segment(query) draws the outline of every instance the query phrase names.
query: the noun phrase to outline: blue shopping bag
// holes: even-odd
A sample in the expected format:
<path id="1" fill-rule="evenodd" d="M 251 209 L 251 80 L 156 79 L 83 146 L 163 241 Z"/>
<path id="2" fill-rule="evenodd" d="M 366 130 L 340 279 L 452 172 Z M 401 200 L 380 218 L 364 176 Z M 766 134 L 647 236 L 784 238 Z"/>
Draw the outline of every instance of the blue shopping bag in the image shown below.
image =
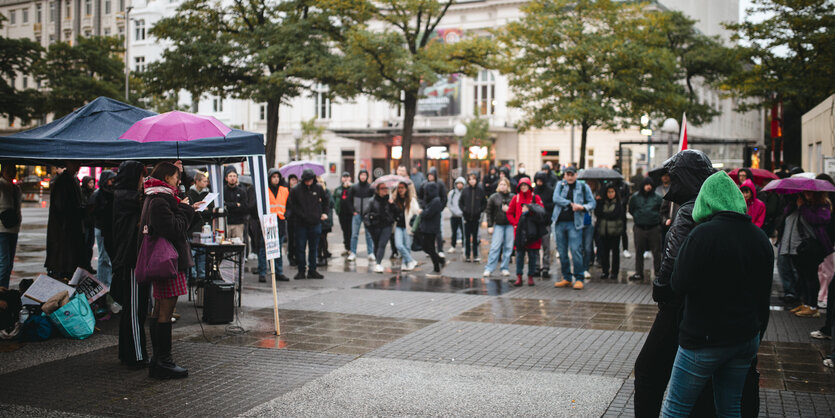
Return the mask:
<path id="1" fill-rule="evenodd" d="M 84 294 L 76 292 L 67 304 L 53 312 L 49 317 L 58 330 L 67 338 L 78 339 L 83 339 L 87 338 L 93 334 L 95 326 L 95 319 L 94 314 Z"/>

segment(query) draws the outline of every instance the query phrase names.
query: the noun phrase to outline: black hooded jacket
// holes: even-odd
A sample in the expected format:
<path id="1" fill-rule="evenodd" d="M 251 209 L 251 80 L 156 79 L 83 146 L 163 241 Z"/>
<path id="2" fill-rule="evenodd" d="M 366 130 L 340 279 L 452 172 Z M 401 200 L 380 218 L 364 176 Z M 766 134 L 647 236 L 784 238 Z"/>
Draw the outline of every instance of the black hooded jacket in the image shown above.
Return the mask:
<path id="1" fill-rule="evenodd" d="M 538 171 L 534 177 L 534 194 L 539 196 L 543 203 L 545 211 L 550 218 L 553 213 L 553 210 L 555 205 L 553 199 L 554 187 L 550 182 L 551 178 L 546 171 Z M 543 186 L 536 185 L 537 180 L 543 180 Z M 554 184 L 556 184 L 556 176 L 553 176 Z M 547 167 L 546 164 L 543 168 Z"/>
<path id="2" fill-rule="evenodd" d="M 644 177 L 638 189 L 632 196 L 629 201 L 628 208 L 629 212 L 633 217 L 635 225 L 643 227 L 653 227 L 661 224 L 662 220 L 661 213 L 662 198 L 654 192 L 655 186 L 651 177 Z M 648 193 L 643 189 L 646 185 L 653 186 Z"/>
<path id="3" fill-rule="evenodd" d="M 555 189 L 557 183 L 558 183 L 559 179 L 557 175 L 551 168 L 548 164 L 542 164 L 542 171 L 545 172 L 547 179 L 546 184 L 551 187 L 552 190 Z"/>
<path id="4" fill-rule="evenodd" d="M 427 174 L 427 180 L 422 186 L 418 193 L 419 202 L 425 206 L 432 199 L 426 198 L 426 185 L 430 183 L 435 183 L 438 187 L 438 196 L 441 200 L 444 208 L 447 204 L 447 198 L 448 192 L 447 188 L 441 180 L 438 177 L 437 169 L 433 167 L 434 168 L 430 168 Z M 433 175 L 434 179 L 433 181 L 429 181 L 428 178 L 429 175 Z"/>
<path id="5" fill-rule="evenodd" d="M 420 215 L 420 221 L 419 228 L 420 232 L 427 234 L 440 234 L 441 214 L 445 205 L 440 198 L 439 189 L 439 185 L 435 182 L 427 182 L 422 189 L 424 192 L 425 206 Z"/>
<path id="6" fill-rule="evenodd" d="M 498 170 L 494 167 L 491 166 L 488 174 L 484 177 L 483 181 L 485 189 L 487 196 L 492 196 L 496 191 L 499 177 L 498 174 Z"/>
<path id="7" fill-rule="evenodd" d="M 142 193 L 139 187 L 140 179 L 145 175 L 145 168 L 142 163 L 135 161 L 125 161 L 120 166 L 114 185 L 113 218 L 113 236 L 120 238 L 114 241 L 114 253 L 109 253 L 114 270 L 119 270 L 125 268 L 131 269 L 135 267 L 138 250 L 137 244 L 138 240 L 139 224 L 142 206 Z"/>
<path id="8" fill-rule="evenodd" d="M 225 208 L 227 212 L 227 223 L 230 225 L 240 225 L 245 223 L 249 210 L 248 205 L 249 199 L 247 195 L 247 190 L 240 183 L 240 178 L 239 182 L 233 187 L 226 183 L 223 188 L 223 196 Z M 224 180 L 230 172 L 234 171 L 237 173 L 231 165 L 224 170 Z"/>
<path id="9" fill-rule="evenodd" d="M 351 207 L 353 211 L 358 213 L 361 217 L 365 215 L 371 204 L 374 196 L 374 192 L 369 183 L 368 170 L 362 168 L 357 177 L 358 181 L 350 189 L 351 203 Z M 366 181 L 359 180 L 362 173 L 366 173 Z"/>
<path id="10" fill-rule="evenodd" d="M 462 210 L 464 219 L 470 221 L 478 221 L 486 208 L 487 202 L 487 196 L 485 191 L 481 184 L 476 183 L 474 187 L 468 184 L 462 189 L 460 198 L 459 199 L 459 208 Z"/>
<path id="11" fill-rule="evenodd" d="M 288 211 L 294 222 L 298 222 L 304 225 L 313 226 L 321 223 L 321 214 L 328 214 L 330 200 L 321 185 L 316 182 L 316 177 L 312 170 L 304 170 L 299 183 L 290 190 L 288 198 Z M 305 181 L 313 179 L 313 183 L 309 186 L 305 185 Z"/>
<path id="12" fill-rule="evenodd" d="M 669 286 L 670 281 L 675 265 L 676 259 L 682 244 L 695 226 L 695 222 L 692 217 L 695 200 L 705 180 L 715 172 L 711 162 L 705 153 L 695 150 L 683 150 L 664 162 L 664 166 L 670 174 L 671 182 L 670 189 L 664 198 L 680 206 L 666 236 L 662 261 L 658 277 L 654 280 L 653 299 L 660 304 L 671 304 L 677 306 L 681 304 L 681 298 L 673 293 Z"/>
<path id="13" fill-rule="evenodd" d="M 114 198 L 113 189 L 113 185 L 107 186 L 107 182 L 112 179 L 117 175 L 111 170 L 106 170 L 101 173 L 99 184 L 101 186 L 95 191 L 91 197 L 93 204 L 93 216 L 95 223 L 95 227 L 101 231 L 106 251 L 109 254 L 115 251 L 112 232 L 113 226 L 113 204 Z"/>
<path id="14" fill-rule="evenodd" d="M 394 203 L 389 203 L 389 196 L 382 197 L 377 194 L 375 194 L 366 215 L 363 220 L 366 225 L 369 229 L 381 229 L 387 226 L 392 226 L 396 220 L 398 210 Z"/>
<path id="15" fill-rule="evenodd" d="M 499 172 L 504 174 L 505 177 L 510 181 L 511 185 L 511 190 L 517 190 L 518 183 L 514 178 L 510 176 L 510 172 L 509 168 L 503 166 L 499 168 Z"/>

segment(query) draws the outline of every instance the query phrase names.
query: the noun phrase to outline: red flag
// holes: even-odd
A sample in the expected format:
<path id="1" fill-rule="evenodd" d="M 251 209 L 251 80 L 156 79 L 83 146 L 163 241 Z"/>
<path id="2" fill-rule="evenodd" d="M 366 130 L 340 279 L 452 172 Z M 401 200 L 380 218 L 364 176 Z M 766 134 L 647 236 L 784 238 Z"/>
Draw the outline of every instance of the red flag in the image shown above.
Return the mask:
<path id="1" fill-rule="evenodd" d="M 687 113 L 683 114 L 681 129 L 680 134 L 680 140 L 679 151 L 688 149 L 687 134 L 687 129 L 686 114 Z"/>

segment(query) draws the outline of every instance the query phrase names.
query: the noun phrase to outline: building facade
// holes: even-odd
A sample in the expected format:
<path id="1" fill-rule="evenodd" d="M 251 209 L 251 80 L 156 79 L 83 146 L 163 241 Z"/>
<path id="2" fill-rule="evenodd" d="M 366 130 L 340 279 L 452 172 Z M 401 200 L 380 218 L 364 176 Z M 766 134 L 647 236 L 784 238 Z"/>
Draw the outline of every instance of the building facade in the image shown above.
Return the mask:
<path id="1" fill-rule="evenodd" d="M 802 167 L 805 171 L 817 173 L 826 173 L 830 175 L 835 175 L 835 151 L 835 95 L 832 95 L 802 116 Z"/>

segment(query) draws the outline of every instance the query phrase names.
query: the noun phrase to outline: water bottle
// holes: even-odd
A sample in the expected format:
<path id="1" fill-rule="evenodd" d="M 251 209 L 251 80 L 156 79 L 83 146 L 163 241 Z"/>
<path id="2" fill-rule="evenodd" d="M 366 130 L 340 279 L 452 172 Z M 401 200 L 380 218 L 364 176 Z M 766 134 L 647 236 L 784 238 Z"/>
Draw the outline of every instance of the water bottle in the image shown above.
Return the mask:
<path id="1" fill-rule="evenodd" d="M 29 316 L 29 312 L 27 308 L 25 307 L 23 307 L 20 312 L 19 315 L 19 321 L 21 324 L 25 323 Z"/>

